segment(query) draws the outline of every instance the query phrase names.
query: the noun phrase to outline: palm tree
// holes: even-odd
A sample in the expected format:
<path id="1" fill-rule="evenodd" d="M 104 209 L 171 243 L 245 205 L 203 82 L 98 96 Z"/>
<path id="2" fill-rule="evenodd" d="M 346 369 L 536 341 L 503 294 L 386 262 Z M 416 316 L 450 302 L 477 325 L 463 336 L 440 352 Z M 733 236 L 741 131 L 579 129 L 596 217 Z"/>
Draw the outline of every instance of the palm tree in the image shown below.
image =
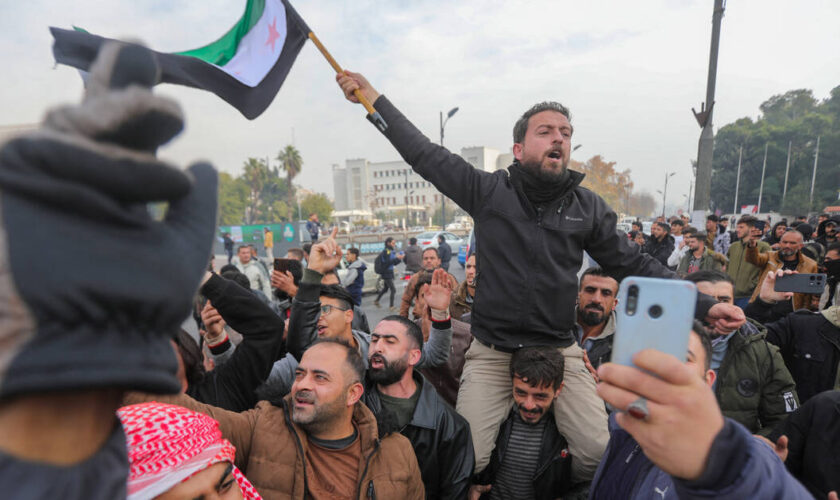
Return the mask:
<path id="1" fill-rule="evenodd" d="M 293 211 L 291 207 L 296 206 L 294 198 L 295 194 L 293 186 L 293 179 L 302 171 L 303 161 L 300 152 L 292 145 L 287 145 L 284 149 L 279 152 L 276 159 L 280 162 L 280 168 L 285 174 L 288 188 L 289 204 L 289 212 Z M 290 212 L 289 219 L 293 220 Z"/>

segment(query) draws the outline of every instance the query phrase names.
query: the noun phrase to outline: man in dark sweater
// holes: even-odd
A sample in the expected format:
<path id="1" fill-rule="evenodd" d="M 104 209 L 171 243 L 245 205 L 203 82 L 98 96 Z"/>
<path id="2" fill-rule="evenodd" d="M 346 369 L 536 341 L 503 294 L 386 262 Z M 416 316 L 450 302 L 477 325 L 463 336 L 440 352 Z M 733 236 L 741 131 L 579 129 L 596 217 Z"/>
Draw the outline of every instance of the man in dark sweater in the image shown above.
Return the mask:
<path id="1" fill-rule="evenodd" d="M 475 339 L 468 353 L 456 409 L 469 420 L 476 453 L 476 472 L 480 472 L 488 463 L 498 430 L 511 405 L 511 381 L 506 369 L 513 351 L 525 346 L 550 345 L 562 350 L 566 360 L 566 387 L 554 407 L 558 431 L 568 439 L 573 454 L 580 459 L 573 464 L 573 472 L 582 481 L 592 476 L 608 440 L 605 406 L 595 394 L 595 383 L 583 364 L 583 351 L 574 341 L 574 298 L 584 250 L 618 280 L 629 274 L 672 278 L 676 275 L 649 256 L 643 255 L 616 231 L 616 215 L 597 194 L 579 186 L 584 175 L 568 170 L 572 129 L 567 108 L 556 102 L 539 103 L 526 112 L 514 125 L 514 162 L 509 169 L 490 173 L 475 168 L 464 159 L 431 142 L 404 117 L 388 99 L 378 93 L 362 75 L 345 71 L 336 78 L 349 101 L 360 102 L 353 92 L 358 91 L 373 104 L 386 123 L 384 133 L 408 164 L 420 175 L 471 215 L 476 223 L 476 263 L 483 269 L 473 305 L 471 328 Z M 736 328 L 744 321 L 743 311 L 733 311 L 731 306 L 705 301 L 697 315 Z M 511 287 L 517 287 L 518 293 L 509 293 Z"/>

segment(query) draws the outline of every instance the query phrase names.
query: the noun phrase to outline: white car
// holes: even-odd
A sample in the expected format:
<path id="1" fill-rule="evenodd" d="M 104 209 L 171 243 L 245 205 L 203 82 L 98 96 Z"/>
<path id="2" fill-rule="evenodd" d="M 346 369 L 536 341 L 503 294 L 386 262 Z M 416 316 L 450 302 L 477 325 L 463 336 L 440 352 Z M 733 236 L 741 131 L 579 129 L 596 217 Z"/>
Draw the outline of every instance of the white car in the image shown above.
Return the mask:
<path id="1" fill-rule="evenodd" d="M 450 247 L 452 251 L 453 256 L 457 256 L 460 248 L 465 242 L 459 237 L 451 233 L 444 231 L 438 231 L 434 232 L 428 232 L 422 233 L 416 236 L 418 245 L 423 249 L 428 248 L 438 248 L 438 236 L 443 235 L 445 240 Z"/>

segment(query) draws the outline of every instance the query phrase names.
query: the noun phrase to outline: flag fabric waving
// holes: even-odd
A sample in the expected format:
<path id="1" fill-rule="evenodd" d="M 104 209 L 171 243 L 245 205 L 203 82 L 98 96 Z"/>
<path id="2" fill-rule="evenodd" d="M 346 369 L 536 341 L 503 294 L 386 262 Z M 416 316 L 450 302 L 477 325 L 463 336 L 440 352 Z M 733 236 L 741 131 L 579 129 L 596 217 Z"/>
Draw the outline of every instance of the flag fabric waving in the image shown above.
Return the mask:
<path id="1" fill-rule="evenodd" d="M 269 106 L 282 85 L 310 32 L 308 27 L 287 0 L 248 0 L 244 14 L 228 32 L 216 41 L 200 48 L 176 53 L 155 52 L 161 69 L 161 82 L 188 86 L 213 92 L 237 109 L 248 119 L 255 119 Z M 56 62 L 86 71 L 95 59 L 101 45 L 109 39 L 78 30 L 67 30 L 50 27 L 54 40 L 53 51 Z"/>

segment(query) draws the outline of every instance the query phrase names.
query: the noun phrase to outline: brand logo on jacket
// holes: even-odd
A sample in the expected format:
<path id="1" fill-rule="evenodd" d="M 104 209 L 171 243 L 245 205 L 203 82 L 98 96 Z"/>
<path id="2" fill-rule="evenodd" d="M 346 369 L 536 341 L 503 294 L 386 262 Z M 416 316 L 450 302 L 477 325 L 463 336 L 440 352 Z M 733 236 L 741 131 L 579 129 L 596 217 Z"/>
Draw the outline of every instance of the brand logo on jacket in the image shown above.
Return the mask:
<path id="1" fill-rule="evenodd" d="M 565 220 L 575 222 L 583 222 L 583 219 L 581 218 L 565 216 Z"/>
<path id="2" fill-rule="evenodd" d="M 748 379 L 741 379 L 738 383 L 736 387 L 738 393 L 742 396 L 748 398 L 754 396 L 757 392 L 758 388 L 758 384 L 756 380 L 747 378 Z"/>

